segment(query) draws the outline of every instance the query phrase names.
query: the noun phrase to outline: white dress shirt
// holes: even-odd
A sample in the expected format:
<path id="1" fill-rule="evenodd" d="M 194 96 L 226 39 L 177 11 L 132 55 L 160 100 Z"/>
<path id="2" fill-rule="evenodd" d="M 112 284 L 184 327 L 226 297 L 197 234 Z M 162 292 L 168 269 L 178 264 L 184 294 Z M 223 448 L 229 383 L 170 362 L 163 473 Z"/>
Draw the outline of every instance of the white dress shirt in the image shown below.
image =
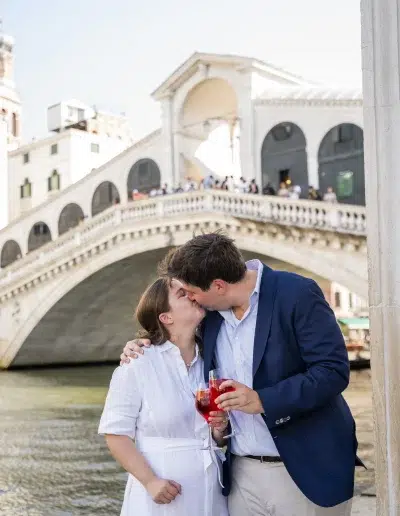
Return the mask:
<path id="1" fill-rule="evenodd" d="M 223 378 L 233 379 L 253 389 L 253 362 L 254 342 L 258 308 L 259 293 L 263 269 L 263 264 L 258 260 L 252 260 L 246 263 L 248 270 L 258 270 L 256 285 L 250 297 L 250 306 L 241 320 L 237 319 L 232 310 L 223 311 L 219 312 L 224 319 L 217 338 L 216 351 L 217 365 Z M 248 414 L 238 411 L 232 411 L 231 418 L 236 435 L 232 437 L 232 453 L 242 456 L 247 455 L 280 456 L 269 430 L 260 414 L 254 415 Z M 268 412 L 268 407 L 264 407 L 264 411 Z"/>

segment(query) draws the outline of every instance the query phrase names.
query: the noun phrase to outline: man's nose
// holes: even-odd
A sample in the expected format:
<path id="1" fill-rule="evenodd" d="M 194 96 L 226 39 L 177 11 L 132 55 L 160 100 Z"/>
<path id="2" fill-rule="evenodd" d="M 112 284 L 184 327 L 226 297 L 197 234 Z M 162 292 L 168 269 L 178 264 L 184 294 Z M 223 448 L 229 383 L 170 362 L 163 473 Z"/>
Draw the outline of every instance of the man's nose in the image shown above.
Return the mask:
<path id="1" fill-rule="evenodd" d="M 195 299 L 193 293 L 187 293 L 187 297 L 192 301 L 196 300 Z"/>

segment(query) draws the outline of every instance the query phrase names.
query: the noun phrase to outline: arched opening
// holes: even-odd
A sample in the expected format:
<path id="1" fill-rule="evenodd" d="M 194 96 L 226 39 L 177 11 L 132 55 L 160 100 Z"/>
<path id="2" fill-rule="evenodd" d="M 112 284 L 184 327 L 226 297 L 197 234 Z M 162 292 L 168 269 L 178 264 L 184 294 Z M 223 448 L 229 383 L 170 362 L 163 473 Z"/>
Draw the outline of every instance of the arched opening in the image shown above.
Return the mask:
<path id="1" fill-rule="evenodd" d="M 132 166 L 129 172 L 127 182 L 128 198 L 132 198 L 132 194 L 133 190 L 137 190 L 141 193 L 148 193 L 153 189 L 159 189 L 161 185 L 161 174 L 158 165 L 151 159 L 146 158 L 138 161 Z"/>
<path id="2" fill-rule="evenodd" d="M 235 90 L 227 81 L 217 78 L 205 80 L 194 87 L 187 95 L 180 112 L 180 132 L 184 136 L 183 149 L 180 159 L 180 180 L 188 176 L 197 180 L 212 173 L 214 177 L 221 178 L 226 175 L 233 176 L 238 179 L 241 175 L 240 158 L 240 137 L 237 96 Z"/>
<path id="3" fill-rule="evenodd" d="M 51 233 L 49 227 L 43 222 L 37 222 L 32 228 L 29 234 L 28 241 L 28 252 L 34 251 L 48 242 L 52 240 Z"/>
<path id="4" fill-rule="evenodd" d="M 114 204 L 118 204 L 120 201 L 119 193 L 116 187 L 113 183 L 108 181 L 103 181 L 96 189 L 93 195 L 92 202 L 92 217 L 100 213 Z"/>
<path id="5" fill-rule="evenodd" d="M 83 211 L 79 205 L 75 203 L 71 203 L 66 205 L 61 212 L 58 223 L 58 228 L 59 236 L 66 232 L 70 229 L 76 227 L 80 222 L 84 220 L 84 215 Z"/>
<path id="6" fill-rule="evenodd" d="M 1 253 L 1 257 L 0 262 L 1 268 L 6 267 L 18 259 L 21 258 L 22 254 L 20 247 L 16 241 L 12 240 L 7 240 L 3 246 Z"/>
<path id="7" fill-rule="evenodd" d="M 361 128 L 354 124 L 345 123 L 332 128 L 324 137 L 320 145 L 318 154 L 319 172 L 319 189 L 324 194 L 329 186 L 335 190 L 339 202 L 360 205 L 365 205 L 365 190 L 364 157 L 363 132 Z"/>
<path id="8" fill-rule="evenodd" d="M 115 361 L 120 354 L 121 342 L 126 342 L 138 328 L 135 320 L 132 329 L 132 306 L 136 306 L 144 290 L 156 277 L 157 265 L 169 250 L 164 248 L 133 255 L 117 261 L 91 273 L 71 289 L 69 281 L 62 285 L 69 290 L 54 304 L 32 330 L 20 350 L 13 365 L 29 365 L 58 363 Z M 325 293 L 329 287 L 329 282 L 316 275 L 287 263 L 254 253 L 244 252 L 245 259 L 259 258 L 265 263 L 275 268 L 307 275 L 319 281 Z M 130 251 L 135 251 L 133 246 Z M 72 276 L 77 273 L 71 272 Z"/>
<path id="9" fill-rule="evenodd" d="M 307 145 L 305 136 L 300 127 L 293 123 L 289 122 L 283 122 L 273 127 L 266 136 L 263 142 L 261 152 L 262 185 L 263 189 L 270 182 L 275 189 L 279 188 L 280 183 L 284 182 L 288 185 L 301 186 L 302 197 L 307 194 L 308 180 Z"/>

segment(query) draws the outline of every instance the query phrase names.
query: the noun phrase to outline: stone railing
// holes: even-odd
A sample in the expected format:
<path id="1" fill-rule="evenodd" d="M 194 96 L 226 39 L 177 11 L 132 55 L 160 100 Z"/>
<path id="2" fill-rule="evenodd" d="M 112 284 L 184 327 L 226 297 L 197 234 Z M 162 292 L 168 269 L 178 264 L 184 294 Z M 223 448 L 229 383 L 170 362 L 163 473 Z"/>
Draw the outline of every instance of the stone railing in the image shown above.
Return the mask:
<path id="1" fill-rule="evenodd" d="M 26 255 L 6 268 L 0 271 L 0 287 L 27 274 L 68 254 L 71 250 L 89 245 L 93 241 L 119 226 L 142 220 L 162 219 L 195 213 L 216 213 L 229 215 L 234 217 L 281 225 L 303 227 L 362 236 L 366 236 L 366 225 L 365 208 L 351 205 L 335 204 L 314 201 L 281 199 L 273 196 L 242 195 L 221 191 L 202 191 L 174 195 L 162 196 L 147 200 L 131 202 L 125 205 L 114 206 L 87 221 L 38 249 Z"/>

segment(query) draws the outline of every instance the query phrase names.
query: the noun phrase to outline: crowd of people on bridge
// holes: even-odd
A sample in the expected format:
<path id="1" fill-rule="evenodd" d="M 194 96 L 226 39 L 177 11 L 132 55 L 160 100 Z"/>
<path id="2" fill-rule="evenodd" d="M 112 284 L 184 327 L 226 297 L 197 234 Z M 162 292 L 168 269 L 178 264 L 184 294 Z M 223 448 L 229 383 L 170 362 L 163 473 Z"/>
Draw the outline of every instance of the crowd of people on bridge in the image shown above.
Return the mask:
<path id="1" fill-rule="evenodd" d="M 198 181 L 188 176 L 183 183 L 178 183 L 177 187 L 170 187 L 166 182 L 158 188 L 152 188 L 148 194 L 135 189 L 132 191 L 131 200 L 137 200 L 175 193 L 181 193 L 202 190 L 222 190 L 234 193 L 247 194 L 260 194 L 260 188 L 255 179 L 247 180 L 243 177 L 237 179 L 232 176 L 227 176 L 223 179 L 218 179 L 211 174 Z M 269 181 L 262 189 L 262 194 L 295 200 L 304 199 L 333 203 L 337 203 L 337 197 L 332 187 L 328 187 L 325 193 L 323 194 L 313 186 L 308 186 L 308 189 L 297 185 L 292 185 L 290 180 L 281 183 L 277 191 Z"/>

